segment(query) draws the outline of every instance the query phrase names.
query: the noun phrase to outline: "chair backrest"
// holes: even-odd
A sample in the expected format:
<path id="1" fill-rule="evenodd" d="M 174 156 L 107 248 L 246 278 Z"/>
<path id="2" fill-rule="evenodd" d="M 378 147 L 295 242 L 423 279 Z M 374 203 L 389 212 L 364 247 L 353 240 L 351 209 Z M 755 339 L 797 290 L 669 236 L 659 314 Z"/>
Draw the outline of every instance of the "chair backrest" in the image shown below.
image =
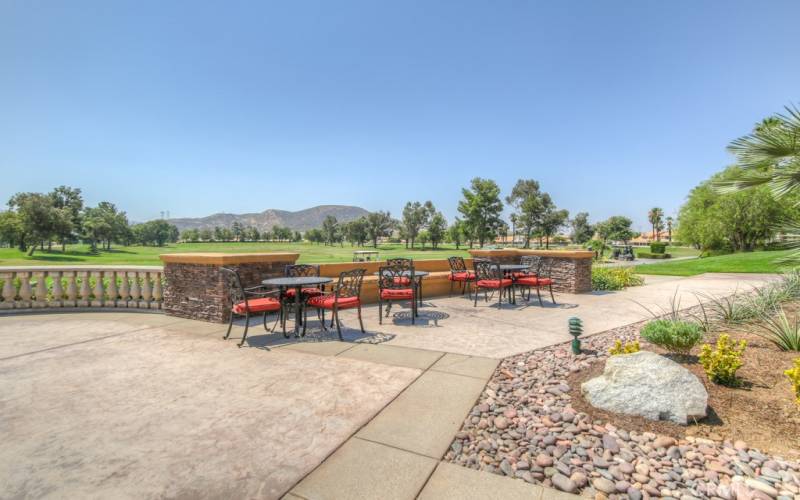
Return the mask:
<path id="1" fill-rule="evenodd" d="M 526 255 L 521 257 L 520 264 L 528 266 L 531 272 L 537 272 L 540 263 L 542 259 L 542 256 L 530 255 Z"/>
<path id="2" fill-rule="evenodd" d="M 318 265 L 302 264 L 298 264 L 296 265 L 289 265 L 285 266 L 285 276 L 290 277 L 319 277 L 320 269 Z"/>
<path id="3" fill-rule="evenodd" d="M 414 281 L 414 266 L 394 265 L 392 266 L 381 266 L 379 269 L 378 284 L 380 289 L 408 289 Z"/>
<path id="4" fill-rule="evenodd" d="M 455 256 L 447 258 L 448 260 L 451 272 L 461 272 L 468 271 L 464 260 L 462 257 Z"/>
<path id="5" fill-rule="evenodd" d="M 474 263 L 476 276 L 477 280 L 494 280 L 502 278 L 502 273 L 498 263 L 496 263 L 485 261 L 478 261 Z"/>
<path id="6" fill-rule="evenodd" d="M 341 272 L 335 289 L 337 297 L 359 297 L 360 295 L 363 279 L 366 269 L 358 268 L 348 271 Z"/>
<path id="7" fill-rule="evenodd" d="M 386 265 L 389 266 L 404 265 L 409 267 L 413 266 L 413 259 L 405 258 L 394 258 L 390 259 L 386 259 Z"/>
<path id="8" fill-rule="evenodd" d="M 540 259 L 538 268 L 536 273 L 539 278 L 552 278 L 552 269 L 555 259 L 551 258 L 544 257 Z"/>
<path id="9" fill-rule="evenodd" d="M 228 299 L 231 307 L 235 304 L 242 302 L 247 302 L 247 298 L 239 276 L 237 271 L 225 267 L 221 267 L 223 278 L 228 289 Z"/>

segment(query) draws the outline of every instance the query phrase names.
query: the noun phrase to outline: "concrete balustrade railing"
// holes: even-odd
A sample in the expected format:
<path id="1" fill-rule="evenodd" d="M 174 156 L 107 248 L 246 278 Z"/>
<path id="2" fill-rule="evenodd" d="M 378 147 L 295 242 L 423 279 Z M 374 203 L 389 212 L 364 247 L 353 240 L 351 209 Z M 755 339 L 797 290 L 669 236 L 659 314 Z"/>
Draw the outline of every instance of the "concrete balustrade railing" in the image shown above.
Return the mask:
<path id="1" fill-rule="evenodd" d="M 163 300 L 164 280 L 162 266 L 48 266 L 36 267 L 20 266 L 18 267 L 0 267 L 0 312 L 14 310 L 34 309 L 105 308 L 161 309 Z"/>

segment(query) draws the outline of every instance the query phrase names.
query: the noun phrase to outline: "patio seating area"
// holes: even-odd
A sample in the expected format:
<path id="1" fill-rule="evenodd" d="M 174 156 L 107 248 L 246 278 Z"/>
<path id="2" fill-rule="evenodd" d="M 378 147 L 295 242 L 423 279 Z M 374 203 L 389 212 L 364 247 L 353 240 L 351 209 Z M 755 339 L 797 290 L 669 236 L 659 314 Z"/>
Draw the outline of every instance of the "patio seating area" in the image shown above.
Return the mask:
<path id="1" fill-rule="evenodd" d="M 621 292 L 580 294 L 554 292 L 555 302 L 517 299 L 517 303 L 486 301 L 466 294 L 396 302 L 381 321 L 377 304 L 363 304 L 363 333 L 356 308 L 340 310 L 342 340 L 309 309 L 305 338 L 260 329 L 261 316 L 254 317 L 243 348 L 235 347 L 244 332 L 244 317 L 234 319 L 229 341 L 221 340 L 228 325 L 188 320 L 159 313 L 122 312 L 22 314 L 0 317 L 0 379 L 2 436 L 6 452 L 0 455 L 0 471 L 11 497 L 25 493 L 41 496 L 57 488 L 61 496 L 78 497 L 90 495 L 197 497 L 323 498 L 327 497 L 396 498 L 425 497 L 461 484 L 491 485 L 494 491 L 550 498 L 565 494 L 441 462 L 447 448 L 502 357 L 568 341 L 567 319 L 577 315 L 584 321 L 586 336 L 647 318 L 648 314 L 640 305 L 666 308 L 675 292 L 686 308 L 695 304 L 695 293 L 722 295 L 772 279 L 769 275 L 719 275 L 684 278 L 647 277 L 647 284 Z"/>

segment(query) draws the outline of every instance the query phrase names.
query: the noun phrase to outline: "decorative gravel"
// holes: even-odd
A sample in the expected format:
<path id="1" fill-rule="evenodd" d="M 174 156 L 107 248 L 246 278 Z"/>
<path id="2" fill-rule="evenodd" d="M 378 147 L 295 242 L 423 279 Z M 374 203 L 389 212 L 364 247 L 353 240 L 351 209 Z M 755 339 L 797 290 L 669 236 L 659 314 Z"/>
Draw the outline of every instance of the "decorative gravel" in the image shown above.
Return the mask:
<path id="1" fill-rule="evenodd" d="M 652 497 L 746 499 L 800 499 L 800 463 L 762 453 L 743 442 L 716 441 L 688 436 L 680 440 L 647 432 L 626 431 L 610 424 L 591 420 L 590 416 L 572 409 L 567 381 L 569 376 L 607 358 L 607 352 L 616 339 L 635 340 L 643 321 L 583 339 L 584 354 L 574 356 L 567 343 L 513 356 L 503 360 L 451 445 L 444 459 L 470 468 L 488 471 L 590 497 L 635 500 Z"/>

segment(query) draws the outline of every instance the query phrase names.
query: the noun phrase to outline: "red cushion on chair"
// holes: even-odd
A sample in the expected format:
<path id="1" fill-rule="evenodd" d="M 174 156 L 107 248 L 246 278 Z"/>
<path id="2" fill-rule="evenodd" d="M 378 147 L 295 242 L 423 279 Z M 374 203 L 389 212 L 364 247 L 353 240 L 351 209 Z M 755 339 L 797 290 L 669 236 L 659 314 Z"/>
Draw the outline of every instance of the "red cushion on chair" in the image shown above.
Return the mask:
<path id="1" fill-rule="evenodd" d="M 471 271 L 465 271 L 461 272 L 450 273 L 449 280 L 454 281 L 470 281 L 475 279 L 475 273 Z"/>
<path id="2" fill-rule="evenodd" d="M 382 300 L 411 300 L 413 297 L 413 290 L 410 288 L 406 289 L 383 289 L 380 294 Z"/>
<path id="3" fill-rule="evenodd" d="M 491 280 L 481 280 L 477 281 L 477 286 L 485 288 L 500 288 L 509 286 L 513 283 L 511 279 L 503 279 L 501 280 L 495 279 Z"/>
<path id="4" fill-rule="evenodd" d="M 550 285 L 554 282 L 549 278 L 539 278 L 532 276 L 530 277 L 526 277 L 517 279 L 516 283 L 519 285 L 528 286 L 545 286 Z"/>
<path id="5" fill-rule="evenodd" d="M 317 288 L 302 288 L 302 294 L 308 297 L 320 295 L 324 292 Z M 296 292 L 295 288 L 286 289 L 285 296 L 292 299 L 295 297 Z"/>
<path id="6" fill-rule="evenodd" d="M 307 303 L 309 305 L 315 307 L 327 309 L 333 309 L 335 302 L 339 309 L 344 309 L 356 307 L 360 305 L 360 299 L 357 297 L 340 297 L 336 303 L 336 297 L 332 295 L 318 295 L 309 299 Z"/>
<path id="7" fill-rule="evenodd" d="M 401 285 L 409 285 L 411 281 L 410 277 L 402 276 L 398 276 L 394 278 L 394 284 Z"/>
<path id="8" fill-rule="evenodd" d="M 270 297 L 266 298 L 252 299 L 247 301 L 247 306 L 252 313 L 281 310 L 280 300 Z M 236 314 L 245 314 L 246 310 L 246 306 L 245 302 L 239 302 L 232 307 L 232 311 Z"/>
<path id="9" fill-rule="evenodd" d="M 536 275 L 529 272 L 515 272 L 513 273 L 512 274 L 513 278 L 517 279 L 518 278 L 529 277 L 534 276 Z"/>

